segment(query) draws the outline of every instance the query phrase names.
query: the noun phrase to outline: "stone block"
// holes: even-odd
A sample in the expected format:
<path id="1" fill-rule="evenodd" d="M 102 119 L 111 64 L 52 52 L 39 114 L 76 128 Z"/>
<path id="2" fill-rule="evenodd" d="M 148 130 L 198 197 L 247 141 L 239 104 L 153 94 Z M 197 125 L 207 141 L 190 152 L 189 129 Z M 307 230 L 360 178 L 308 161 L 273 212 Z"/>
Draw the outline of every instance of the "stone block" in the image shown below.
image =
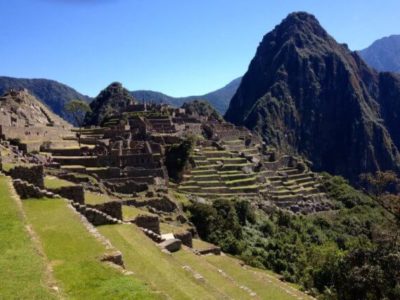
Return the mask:
<path id="1" fill-rule="evenodd" d="M 182 243 L 181 240 L 177 239 L 171 239 L 160 243 L 159 246 L 163 249 L 165 249 L 169 251 L 170 252 L 175 252 L 180 250 L 181 248 Z"/>

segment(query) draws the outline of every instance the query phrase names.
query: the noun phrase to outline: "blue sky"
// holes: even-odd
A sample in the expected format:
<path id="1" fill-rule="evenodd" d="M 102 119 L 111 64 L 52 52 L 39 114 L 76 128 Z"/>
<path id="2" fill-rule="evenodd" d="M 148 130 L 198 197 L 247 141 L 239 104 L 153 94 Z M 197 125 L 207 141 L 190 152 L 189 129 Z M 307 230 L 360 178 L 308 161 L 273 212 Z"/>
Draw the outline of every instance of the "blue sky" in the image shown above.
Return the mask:
<path id="1" fill-rule="evenodd" d="M 29 78 L 49 78 L 68 84 L 83 93 L 94 96 L 103 88 L 113 81 L 120 81 L 129 89 L 152 89 L 176 96 L 181 96 L 206 93 L 222 86 L 245 72 L 262 37 L 292 11 L 307 11 L 314 14 L 331 35 L 341 42 L 346 42 L 351 49 L 362 49 L 378 38 L 392 34 L 400 34 L 400 0 L 349 0 L 345 1 L 297 0 L 270 1 L 266 0 L 42 0 L 1 0 L 0 5 L 0 71 L 0 75 Z"/>

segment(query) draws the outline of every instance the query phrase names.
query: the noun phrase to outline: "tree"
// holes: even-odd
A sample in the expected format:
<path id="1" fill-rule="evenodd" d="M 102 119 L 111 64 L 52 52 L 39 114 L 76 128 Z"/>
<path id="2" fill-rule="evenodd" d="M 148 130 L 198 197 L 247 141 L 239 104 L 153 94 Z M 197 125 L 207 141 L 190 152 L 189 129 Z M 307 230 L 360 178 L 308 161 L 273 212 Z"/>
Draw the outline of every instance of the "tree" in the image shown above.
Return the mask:
<path id="1" fill-rule="evenodd" d="M 90 112 L 92 110 L 87 102 L 81 100 L 75 99 L 76 100 L 72 100 L 65 105 L 65 110 L 69 113 L 71 114 L 72 118 L 78 126 L 79 128 L 79 133 L 77 134 L 79 146 L 80 146 L 81 130 L 83 126 L 86 113 Z"/>

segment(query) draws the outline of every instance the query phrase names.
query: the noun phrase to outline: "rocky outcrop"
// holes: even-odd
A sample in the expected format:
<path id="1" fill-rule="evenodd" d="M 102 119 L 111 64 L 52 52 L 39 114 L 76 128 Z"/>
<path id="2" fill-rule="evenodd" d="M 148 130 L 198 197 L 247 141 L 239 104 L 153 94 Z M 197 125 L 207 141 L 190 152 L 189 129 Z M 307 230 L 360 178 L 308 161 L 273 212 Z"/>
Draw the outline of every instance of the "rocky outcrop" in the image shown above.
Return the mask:
<path id="1" fill-rule="evenodd" d="M 70 128 L 71 125 L 52 112 L 49 108 L 28 92 L 28 90 L 23 89 L 21 90 L 11 90 L 5 93 L 0 99 L 0 125 L 10 127 L 16 127 L 21 128 L 31 126 L 41 127 L 52 126 Z"/>
<path id="2" fill-rule="evenodd" d="M 312 161 L 315 170 L 343 175 L 355 181 L 360 173 L 388 169 L 399 171 L 400 167 L 399 142 L 399 131 L 394 129 L 398 123 L 400 96 L 400 77 L 393 74 L 380 74 L 366 65 L 357 53 L 350 51 L 346 45 L 338 44 L 320 25 L 315 17 L 306 13 L 293 13 L 264 37 L 225 116 L 227 120 L 239 125 L 244 125 L 259 132 L 267 143 L 285 151 L 302 154 Z"/>
<path id="3" fill-rule="evenodd" d="M 124 264 L 122 254 L 120 251 L 116 251 L 114 252 L 105 254 L 99 259 L 103 262 L 110 262 L 114 264 L 119 266 L 124 267 Z"/>
<path id="4" fill-rule="evenodd" d="M 55 113 L 70 122 L 74 122 L 73 117 L 65 111 L 65 104 L 73 99 L 77 99 L 86 101 L 90 101 L 90 98 L 81 94 L 70 87 L 56 81 L 44 79 L 26 79 L 7 77 L 0 77 L 0 94 L 3 94 L 11 89 L 18 90 L 23 89 L 27 90 Z"/>

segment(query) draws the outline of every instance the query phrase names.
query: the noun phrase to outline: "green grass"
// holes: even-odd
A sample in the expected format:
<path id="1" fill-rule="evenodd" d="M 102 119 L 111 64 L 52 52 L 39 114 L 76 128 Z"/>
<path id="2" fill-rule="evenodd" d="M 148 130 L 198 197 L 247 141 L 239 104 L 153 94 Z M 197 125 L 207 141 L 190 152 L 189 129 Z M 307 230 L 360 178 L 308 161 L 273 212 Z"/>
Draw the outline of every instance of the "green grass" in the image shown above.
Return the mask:
<path id="1" fill-rule="evenodd" d="M 242 284 L 238 282 L 231 280 L 231 278 L 225 277 L 222 272 L 220 272 L 218 268 L 211 264 L 203 257 L 195 255 L 191 252 L 187 250 L 183 250 L 173 254 L 174 258 L 178 261 L 185 266 L 189 266 L 193 270 L 203 276 L 205 284 L 209 287 L 210 290 L 215 290 L 215 293 L 220 293 L 220 300 L 224 297 L 230 299 L 253 299 L 248 292 L 241 288 Z"/>
<path id="2" fill-rule="evenodd" d="M 183 206 L 187 206 L 191 204 L 190 200 L 188 199 L 186 195 L 175 191 L 172 192 L 172 193 L 175 198 L 176 199 L 179 204 L 180 202 Z"/>
<path id="3" fill-rule="evenodd" d="M 112 201 L 112 199 L 107 195 L 93 192 L 87 191 L 85 191 L 85 203 L 88 204 L 94 205 L 99 204 L 101 204 Z"/>
<path id="4" fill-rule="evenodd" d="M 46 285 L 45 266 L 45 262 L 38 253 L 28 233 L 25 228 L 26 224 L 21 211 L 19 209 L 15 200 L 11 198 L 10 190 L 7 185 L 7 180 L 3 175 L 0 178 L 0 272 L 0 299 L 56 299 L 56 296 L 52 294 Z"/>
<path id="5" fill-rule="evenodd" d="M 100 262 L 99 259 L 106 251 L 105 247 L 90 234 L 81 222 L 79 216 L 67 207 L 65 200 L 49 200 L 43 199 L 32 201 L 24 201 L 24 206 L 28 219 L 39 236 L 46 254 L 52 266 L 55 277 L 60 282 L 60 286 L 69 299 L 153 299 L 155 295 L 141 282 L 132 276 L 126 276 L 114 269 Z"/>
<path id="6" fill-rule="evenodd" d="M 187 231 L 187 225 L 176 226 L 168 223 L 165 223 L 161 222 L 160 225 L 160 230 L 162 234 L 173 233 L 182 233 Z"/>
<path id="7" fill-rule="evenodd" d="M 199 250 L 204 250 L 209 249 L 214 247 L 214 245 L 206 242 L 202 240 L 198 239 L 192 239 L 193 244 L 193 248 Z"/>
<path id="8" fill-rule="evenodd" d="M 14 163 L 2 163 L 2 169 L 7 172 L 9 172 L 13 167 L 14 169 L 15 165 Z"/>
<path id="9" fill-rule="evenodd" d="M 185 248 L 171 255 L 165 254 L 149 239 L 133 225 L 123 225 L 99 226 L 99 231 L 109 239 L 123 253 L 126 268 L 132 271 L 143 280 L 150 283 L 152 287 L 162 292 L 162 294 L 171 299 L 272 299 L 281 300 L 298 299 L 294 295 L 308 299 L 305 295 L 282 283 L 274 277 L 265 272 L 250 268 L 246 271 L 240 267 L 238 261 L 228 258 L 220 263 L 216 256 L 217 261 L 213 260 L 214 256 L 197 256 Z M 245 290 L 244 285 L 257 293 L 258 298 L 251 295 L 249 291 Z M 201 279 L 196 279 L 195 274 L 201 275 Z M 288 289 L 293 295 L 288 294 L 284 289 Z"/>
<path id="10" fill-rule="evenodd" d="M 122 207 L 123 219 L 126 220 L 131 220 L 135 218 L 139 215 L 154 215 L 149 212 L 142 210 L 132 206 L 123 205 Z"/>
<path id="11" fill-rule="evenodd" d="M 221 299 L 221 295 L 208 287 L 208 286 L 183 269 L 183 265 L 173 257 L 160 251 L 161 250 L 134 225 L 121 224 L 123 225 L 102 226 L 98 228 L 100 232 L 108 238 L 114 246 L 115 246 L 123 253 L 125 265 L 127 269 L 132 271 L 141 279 L 148 283 L 155 289 L 161 292 L 171 299 Z"/>
<path id="12" fill-rule="evenodd" d="M 74 186 L 75 184 L 71 182 L 65 180 L 50 176 L 46 176 L 44 180 L 45 188 L 48 189 L 55 189 L 63 187 Z"/>
<path id="13" fill-rule="evenodd" d="M 240 179 L 230 181 L 226 181 L 226 184 L 231 185 L 233 185 L 239 183 L 253 182 L 254 181 L 258 178 L 256 177 L 252 177 L 248 178 Z"/>
<path id="14" fill-rule="evenodd" d="M 221 269 L 232 279 L 241 283 L 249 288 L 257 294 L 259 298 L 264 299 L 284 300 L 297 299 L 312 299 L 292 286 L 282 282 L 271 272 L 266 271 L 249 267 L 243 268 L 237 260 L 228 256 L 206 256 L 205 259 L 216 267 Z"/>

